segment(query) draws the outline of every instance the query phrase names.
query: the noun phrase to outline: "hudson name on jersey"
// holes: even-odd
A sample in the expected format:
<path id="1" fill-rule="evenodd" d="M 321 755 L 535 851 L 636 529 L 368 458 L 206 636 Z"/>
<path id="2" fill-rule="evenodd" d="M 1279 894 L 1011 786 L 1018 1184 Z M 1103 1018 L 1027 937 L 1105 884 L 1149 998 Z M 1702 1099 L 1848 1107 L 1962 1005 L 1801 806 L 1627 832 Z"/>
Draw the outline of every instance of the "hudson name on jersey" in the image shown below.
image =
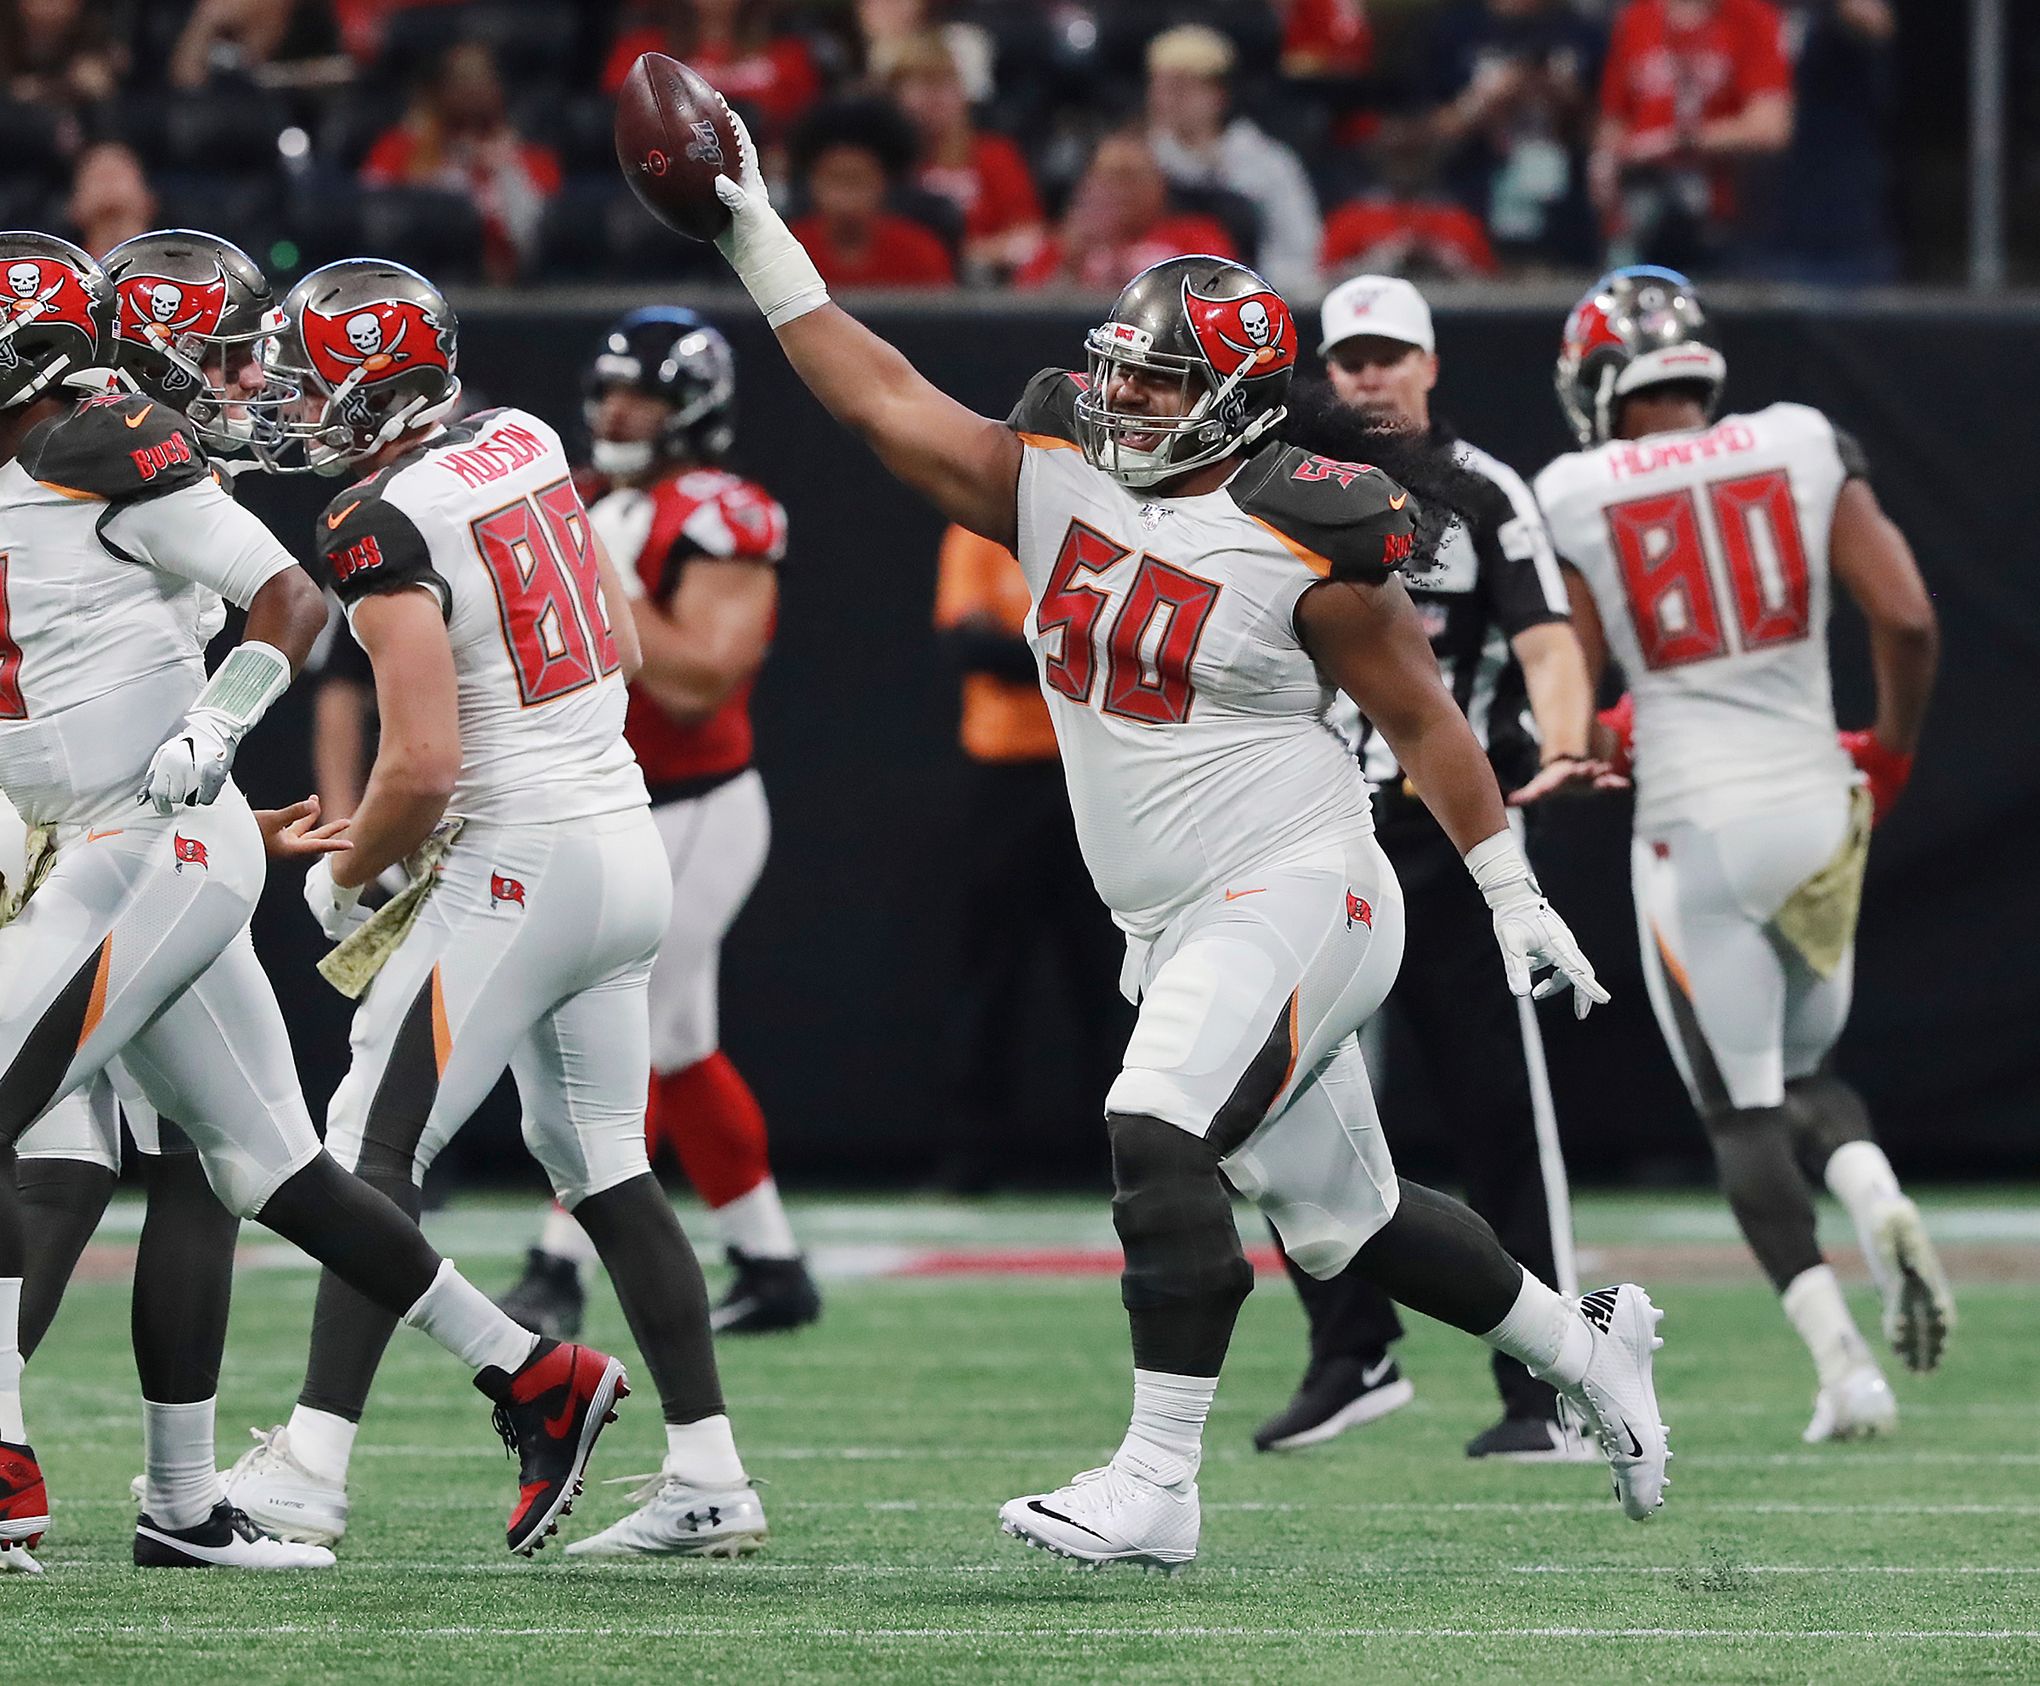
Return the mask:
<path id="1" fill-rule="evenodd" d="M 1198 497 L 1148 498 L 1089 465 L 1078 446 L 1073 407 L 1084 377 L 1051 368 L 1032 379 L 1010 421 L 1025 445 L 1019 485 L 1017 554 L 1034 603 L 1023 629 L 1035 654 L 1064 764 L 1080 843 L 1098 891 L 1125 931 L 1151 938 L 1181 908 L 1233 884 L 1235 872 L 1278 863 L 1373 828 L 1364 790 L 1326 716 L 1334 693 L 1300 643 L 1293 618 L 1302 593 L 1327 576 L 1382 583 L 1413 554 L 1416 512 L 1408 495 L 1377 470 L 1272 441 L 1250 455 L 1221 489 Z"/>
<path id="2" fill-rule="evenodd" d="M 622 734 L 626 700 L 618 653 L 603 603 L 590 524 L 557 434 L 538 417 L 510 408 L 468 417 L 336 497 L 315 525 L 319 574 L 350 614 L 370 595 L 422 588 L 431 594 L 445 617 L 456 668 L 462 765 L 447 813 L 483 823 L 547 823 L 616 811 L 646 802 L 644 781 Z"/>
<path id="3" fill-rule="evenodd" d="M 1608 443 L 1555 460 L 1534 483 L 1558 554 L 1578 570 L 1590 587 L 1613 653 L 1626 672 L 1634 699 L 1637 823 L 1714 822 L 1847 785 L 1854 773 L 1836 738 L 1826 640 L 1831 603 L 1830 537 L 1837 500 L 1846 480 L 1866 473 L 1860 449 L 1814 408 L 1782 402 L 1752 414 L 1727 416 L 1708 428 Z"/>
<path id="4" fill-rule="evenodd" d="M 220 622 L 219 598 L 246 608 L 263 584 L 294 561 L 260 522 L 237 506 L 215 477 L 194 430 L 181 412 L 138 395 L 114 393 L 88 399 L 29 431 L 14 459 L 0 469 L 0 786 L 30 824 L 89 822 L 132 805 L 155 751 L 175 731 L 205 682 L 204 648 Z"/>

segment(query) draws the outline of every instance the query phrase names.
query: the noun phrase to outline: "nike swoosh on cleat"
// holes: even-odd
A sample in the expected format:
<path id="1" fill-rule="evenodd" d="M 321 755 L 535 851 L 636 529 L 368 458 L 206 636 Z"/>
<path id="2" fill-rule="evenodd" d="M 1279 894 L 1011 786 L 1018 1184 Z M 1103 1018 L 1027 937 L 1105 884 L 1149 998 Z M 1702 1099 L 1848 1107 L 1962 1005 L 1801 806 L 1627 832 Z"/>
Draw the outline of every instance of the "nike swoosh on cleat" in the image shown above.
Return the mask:
<path id="1" fill-rule="evenodd" d="M 1361 1375 L 1362 1387 L 1371 1389 L 1377 1386 L 1394 1366 L 1394 1358 L 1390 1355 L 1373 1366 L 1363 1368 Z"/>
<path id="2" fill-rule="evenodd" d="M 560 1415 L 544 1419 L 542 1426 L 547 1434 L 554 1438 L 563 1437 L 571 1427 L 575 1413 L 574 1375 L 578 1367 L 578 1357 L 570 1358 L 566 1402 Z"/>
<path id="3" fill-rule="evenodd" d="M 1643 1450 L 1633 1428 L 1625 1423 L 1623 1426 L 1629 1440 L 1629 1455 L 1636 1458 L 1642 1458 Z"/>
<path id="4" fill-rule="evenodd" d="M 1104 1543 L 1111 1544 L 1105 1535 L 1065 1515 L 1055 1511 L 1038 1501 L 1029 1500 L 1028 1508 L 1041 1515 L 1081 1530 Z"/>

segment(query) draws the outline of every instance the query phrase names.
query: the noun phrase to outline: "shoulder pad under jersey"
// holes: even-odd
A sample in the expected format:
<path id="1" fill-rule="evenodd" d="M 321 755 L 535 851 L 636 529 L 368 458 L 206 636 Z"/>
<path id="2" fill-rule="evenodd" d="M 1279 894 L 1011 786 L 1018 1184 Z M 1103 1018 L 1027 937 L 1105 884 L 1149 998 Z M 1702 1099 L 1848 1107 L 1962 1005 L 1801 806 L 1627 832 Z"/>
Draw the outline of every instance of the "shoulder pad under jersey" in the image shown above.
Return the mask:
<path id="1" fill-rule="evenodd" d="M 1365 464 L 1336 460 L 1279 442 L 1255 453 L 1228 488 L 1238 507 L 1273 532 L 1314 571 L 1335 579 L 1381 584 L 1414 555 L 1417 507 L 1411 495 L 1379 469 Z"/>
<path id="2" fill-rule="evenodd" d="M 1079 444 L 1075 408 L 1077 397 L 1090 389 L 1087 376 L 1051 367 L 1032 376 L 1008 420 L 1008 426 L 1023 437 L 1062 444 Z"/>
<path id="3" fill-rule="evenodd" d="M 119 502 L 131 502 L 162 495 L 205 480 L 210 472 L 207 456 L 189 420 L 175 408 L 136 393 L 111 393 L 82 400 L 73 409 L 30 430 L 17 458 L 33 479 L 63 491 Z"/>
<path id="4" fill-rule="evenodd" d="M 383 497 L 389 475 L 387 470 L 341 492 L 315 521 L 311 573 L 349 606 L 367 596 L 421 584 L 436 593 L 444 612 L 449 600 L 443 581 L 434 567 L 426 539 L 410 516 Z"/>

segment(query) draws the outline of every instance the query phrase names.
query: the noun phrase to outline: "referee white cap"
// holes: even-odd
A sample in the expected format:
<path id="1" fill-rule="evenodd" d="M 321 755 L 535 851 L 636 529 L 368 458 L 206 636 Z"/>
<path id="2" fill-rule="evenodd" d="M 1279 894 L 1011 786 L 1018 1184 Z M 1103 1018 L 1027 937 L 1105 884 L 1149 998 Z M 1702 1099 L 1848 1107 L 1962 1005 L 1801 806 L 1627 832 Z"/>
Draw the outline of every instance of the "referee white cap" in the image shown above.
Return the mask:
<path id="1" fill-rule="evenodd" d="M 1402 342 L 1435 353 L 1435 336 L 1430 308 L 1416 287 L 1406 280 L 1393 276 L 1359 275 L 1341 284 L 1326 297 L 1322 307 L 1320 355 L 1327 354 L 1342 341 L 1361 335 Z"/>

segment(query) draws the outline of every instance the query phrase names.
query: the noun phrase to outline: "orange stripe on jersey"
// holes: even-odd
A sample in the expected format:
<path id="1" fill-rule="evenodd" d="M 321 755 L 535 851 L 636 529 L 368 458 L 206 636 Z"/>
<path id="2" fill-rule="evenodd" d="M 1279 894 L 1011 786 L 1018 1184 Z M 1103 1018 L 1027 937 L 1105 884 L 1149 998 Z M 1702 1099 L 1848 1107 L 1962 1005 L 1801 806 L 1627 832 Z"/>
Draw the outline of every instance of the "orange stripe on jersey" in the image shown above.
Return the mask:
<path id="1" fill-rule="evenodd" d="M 1651 923 L 1652 935 L 1666 972 L 1682 994 L 1690 1001 L 1694 997 L 1688 974 L 1666 940 L 1662 931 L 1653 919 Z"/>
<path id="2" fill-rule="evenodd" d="M 1289 1046 L 1288 1062 L 1281 1082 L 1276 1091 L 1277 1098 L 1286 1091 L 1295 1074 L 1300 1054 L 1300 988 L 1289 997 L 1287 1012 L 1287 1022 Z"/>
<path id="3" fill-rule="evenodd" d="M 1027 445 L 1046 450 L 1082 450 L 1081 446 L 1076 442 L 1051 435 L 1021 432 L 1017 436 Z"/>
<path id="4" fill-rule="evenodd" d="M 1294 556 L 1312 572 L 1322 578 L 1330 577 L 1331 562 L 1319 553 L 1299 543 L 1262 518 L 1250 514 L 1249 518 L 1273 536 Z"/>
<path id="5" fill-rule="evenodd" d="M 442 1078 L 450 1057 L 452 1036 L 446 1011 L 440 966 L 435 963 L 430 979 L 432 1028 L 436 1073 Z"/>
<path id="6" fill-rule="evenodd" d="M 105 1010 L 110 972 L 112 937 L 110 932 L 101 944 L 98 962 L 79 1033 L 77 1046 L 81 1051 L 99 1025 Z"/>
<path id="7" fill-rule="evenodd" d="M 93 492 L 72 488 L 53 481 L 39 480 L 37 484 L 49 490 L 54 491 L 67 498 L 82 501 L 105 501 L 101 495 Z"/>

